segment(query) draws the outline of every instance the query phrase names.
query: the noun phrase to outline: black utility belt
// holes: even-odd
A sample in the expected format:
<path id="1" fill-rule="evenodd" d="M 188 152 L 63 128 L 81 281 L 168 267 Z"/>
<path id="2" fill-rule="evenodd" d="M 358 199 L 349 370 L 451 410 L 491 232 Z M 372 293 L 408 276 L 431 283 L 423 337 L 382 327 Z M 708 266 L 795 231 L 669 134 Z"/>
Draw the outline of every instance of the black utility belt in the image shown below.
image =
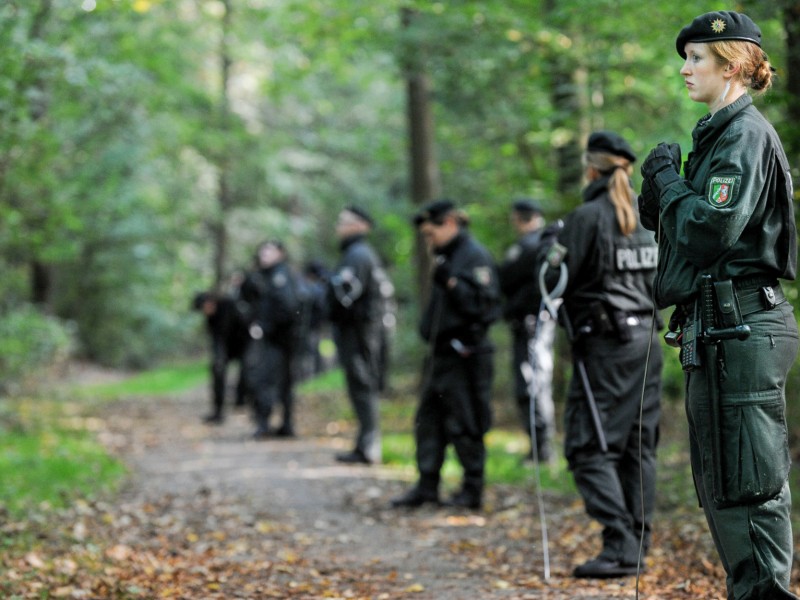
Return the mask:
<path id="1" fill-rule="evenodd" d="M 779 283 L 773 285 L 765 286 L 749 291 L 737 290 L 737 295 L 740 311 L 742 316 L 751 314 L 765 310 L 770 310 L 786 301 L 785 295 Z"/>
<path id="2" fill-rule="evenodd" d="M 652 313 L 630 313 L 611 311 L 599 317 L 594 316 L 587 319 L 582 322 L 577 329 L 578 337 L 603 336 L 610 336 L 617 337 L 624 341 L 631 340 L 629 330 L 637 327 L 641 325 L 649 325 L 652 318 Z"/>
<path id="3" fill-rule="evenodd" d="M 438 341 L 435 347 L 435 353 L 439 355 L 457 355 L 465 358 L 469 356 L 491 354 L 494 352 L 494 348 L 491 344 L 484 342 L 485 343 L 470 344 L 463 342 L 458 338 L 452 338 Z"/>
<path id="4" fill-rule="evenodd" d="M 739 282 L 734 283 L 733 287 L 741 317 L 765 310 L 770 310 L 787 301 L 785 295 L 779 282 L 775 280 L 764 281 L 764 285 L 759 286 L 743 285 Z M 695 299 L 686 303 L 677 305 L 674 317 L 679 319 L 679 323 L 692 318 Z"/>
<path id="5" fill-rule="evenodd" d="M 787 300 L 777 280 L 756 283 L 749 281 L 749 285 L 729 280 L 715 282 L 708 276 L 702 276 L 699 296 L 691 303 L 677 306 L 671 318 L 665 340 L 667 344 L 681 349 L 680 356 L 682 367 L 685 371 L 692 371 L 702 366 L 702 354 L 698 348 L 698 344 L 713 346 L 723 340 L 746 340 L 751 334 L 750 326 L 743 321 L 745 316 L 763 311 L 771 310 Z"/>

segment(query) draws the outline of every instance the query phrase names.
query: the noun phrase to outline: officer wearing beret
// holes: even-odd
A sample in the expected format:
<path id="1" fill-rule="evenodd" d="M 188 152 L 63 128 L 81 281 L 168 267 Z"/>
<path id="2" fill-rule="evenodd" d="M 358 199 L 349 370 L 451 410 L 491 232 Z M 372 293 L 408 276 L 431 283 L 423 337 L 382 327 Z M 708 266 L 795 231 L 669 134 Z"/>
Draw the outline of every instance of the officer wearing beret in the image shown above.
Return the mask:
<path id="1" fill-rule="evenodd" d="M 700 343 L 706 362 L 693 365 L 688 348 L 682 351 L 692 467 L 697 492 L 727 577 L 728 600 L 798 598 L 788 590 L 793 555 L 788 478 L 790 463 L 785 416 L 785 380 L 798 352 L 798 330 L 792 307 L 781 290 L 779 279 L 795 279 L 797 254 L 792 185 L 788 162 L 777 133 L 754 106 L 748 89 L 759 95 L 771 86 L 773 71 L 761 46 L 761 30 L 748 16 L 729 10 L 700 15 L 677 34 L 676 51 L 685 61 L 680 71 L 691 99 L 706 105 L 709 111 L 693 128 L 693 147 L 681 172 L 681 150 L 677 144 L 659 144 L 642 164 L 643 186 L 639 200 L 643 223 L 659 233 L 660 255 L 655 290 L 658 307 L 677 306 L 669 327 L 682 336 L 696 327 L 708 330 L 695 314 L 701 281 L 713 280 L 713 293 L 698 306 L 711 305 L 718 327 L 750 327 L 750 337 Z"/>
<path id="2" fill-rule="evenodd" d="M 512 368 L 515 396 L 523 426 L 536 445 L 531 447 L 530 455 L 540 461 L 546 462 L 552 458 L 551 442 L 554 431 L 554 407 L 552 395 L 553 347 L 556 324 L 547 311 L 541 311 L 541 298 L 538 273 L 543 254 L 552 242 L 552 236 L 543 234 L 545 222 L 541 207 L 534 201 L 522 197 L 512 203 L 510 221 L 518 237 L 517 241 L 509 248 L 502 263 L 498 267 L 500 286 L 504 296 L 503 315 L 512 332 Z M 533 395 L 522 365 L 530 365 Z M 531 402 L 533 402 L 535 430 L 531 431 Z"/>
<path id="3" fill-rule="evenodd" d="M 296 330 L 300 308 L 297 277 L 288 266 L 284 245 L 279 240 L 271 240 L 258 245 L 255 256 L 256 269 L 247 274 L 241 286 L 240 299 L 237 304 L 242 320 L 248 324 L 249 339 L 243 363 L 248 390 L 254 395 L 255 439 L 264 439 L 273 434 L 282 437 L 291 437 L 295 435 L 293 423 L 293 360 L 296 342 Z M 269 428 L 273 409 L 280 404 L 283 410 L 281 425 L 274 431 Z"/>
<path id="4" fill-rule="evenodd" d="M 656 450 L 660 412 L 662 355 L 653 317 L 652 284 L 657 260 L 655 238 L 639 224 L 630 177 L 636 157 L 627 141 L 612 131 L 597 131 L 589 137 L 584 159 L 587 184 L 583 191 L 583 204 L 566 216 L 558 240 L 566 249 L 567 281 L 560 318 L 570 334 L 574 366 L 565 409 L 565 455 L 588 514 L 602 525 L 602 550 L 598 556 L 575 568 L 575 577 L 602 578 L 636 574 L 640 556 L 640 540 L 645 554 L 650 546 L 656 482 Z M 599 417 L 596 422 L 592 417 L 593 404 Z M 585 368 L 588 388 L 580 375 Z"/>
<path id="5" fill-rule="evenodd" d="M 484 436 L 491 426 L 490 396 L 493 377 L 493 348 L 487 336 L 489 327 L 500 315 L 500 295 L 495 264 L 487 250 L 469 234 L 466 228 L 467 219 L 449 199 L 429 203 L 414 218 L 414 223 L 434 256 L 433 284 L 429 300 L 420 320 L 420 335 L 429 344 L 430 352 L 423 367 L 423 380 L 414 428 L 419 479 L 415 486 L 392 501 L 392 506 L 416 508 L 426 503 L 439 504 L 440 471 L 444 463 L 447 445 L 452 444 L 463 469 L 462 487 L 449 498 L 449 505 L 472 509 L 481 508 L 486 455 Z"/>
<path id="6" fill-rule="evenodd" d="M 340 211 L 336 224 L 336 233 L 340 241 L 341 259 L 328 280 L 327 302 L 338 358 L 344 369 L 348 394 L 359 424 L 359 428 L 353 450 L 336 455 L 336 460 L 349 464 L 373 464 L 381 461 L 381 446 L 379 418 L 380 357 L 385 334 L 383 320 L 386 313 L 386 300 L 393 292 L 393 288 L 376 253 L 365 239 L 375 223 L 367 211 L 357 206 L 349 206 Z"/>

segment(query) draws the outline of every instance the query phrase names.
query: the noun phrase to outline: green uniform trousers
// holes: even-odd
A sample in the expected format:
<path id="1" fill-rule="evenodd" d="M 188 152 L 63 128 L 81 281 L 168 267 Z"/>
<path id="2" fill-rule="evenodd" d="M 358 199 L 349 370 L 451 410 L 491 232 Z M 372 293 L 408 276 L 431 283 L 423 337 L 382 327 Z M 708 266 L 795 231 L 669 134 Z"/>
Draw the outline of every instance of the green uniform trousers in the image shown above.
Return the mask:
<path id="1" fill-rule="evenodd" d="M 686 374 L 686 408 L 689 424 L 691 460 L 696 488 L 715 544 L 727 575 L 727 600 L 797 599 L 788 589 L 793 550 L 790 516 L 791 504 L 788 476 L 790 462 L 785 414 L 785 386 L 787 373 L 794 362 L 798 349 L 798 329 L 791 306 L 787 301 L 771 310 L 754 313 L 744 318 L 752 331 L 749 339 L 724 341 L 720 346 L 720 424 L 723 461 L 723 479 L 729 494 L 742 496 L 733 505 L 720 508 L 713 501 L 712 439 L 710 425 L 709 401 L 705 367 Z"/>

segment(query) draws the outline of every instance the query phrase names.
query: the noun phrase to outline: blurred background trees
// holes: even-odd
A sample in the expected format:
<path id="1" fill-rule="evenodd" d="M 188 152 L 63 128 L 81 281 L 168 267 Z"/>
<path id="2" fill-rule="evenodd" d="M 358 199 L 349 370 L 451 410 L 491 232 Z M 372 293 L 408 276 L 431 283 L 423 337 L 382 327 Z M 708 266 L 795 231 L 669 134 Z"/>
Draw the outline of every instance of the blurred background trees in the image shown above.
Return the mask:
<path id="1" fill-rule="evenodd" d="M 5 382 L 63 356 L 82 357 L 112 366 L 143 367 L 185 352 L 197 341 L 197 318 L 189 314 L 189 299 L 199 289 L 224 288 L 231 273 L 249 266 L 254 245 L 266 238 L 283 239 L 295 264 L 311 259 L 335 261 L 334 216 L 344 204 L 357 203 L 371 210 L 380 225 L 373 240 L 391 269 L 401 302 L 412 314 L 418 292 L 418 247 L 408 221 L 416 204 L 441 193 L 460 202 L 470 215 L 475 233 L 498 257 L 512 239 L 506 216 L 511 198 L 524 195 L 540 199 L 552 220 L 580 202 L 582 144 L 592 129 L 611 128 L 626 136 L 641 156 L 661 140 L 678 141 L 688 153 L 692 125 L 705 111 L 686 97 L 674 42 L 678 30 L 699 12 L 696 2 L 681 0 L 657 6 L 632 0 L 464 0 L 460 2 L 345 0 L 5 0 L 0 6 L 0 377 Z M 800 1 L 750 2 L 707 2 L 702 10 L 743 10 L 758 22 L 779 77 L 775 92 L 757 103 L 780 132 L 800 179 L 800 72 L 787 68 L 800 53 Z M 428 145 L 413 145 L 412 133 L 428 123 Z M 411 110 L 415 96 L 425 110 Z"/>

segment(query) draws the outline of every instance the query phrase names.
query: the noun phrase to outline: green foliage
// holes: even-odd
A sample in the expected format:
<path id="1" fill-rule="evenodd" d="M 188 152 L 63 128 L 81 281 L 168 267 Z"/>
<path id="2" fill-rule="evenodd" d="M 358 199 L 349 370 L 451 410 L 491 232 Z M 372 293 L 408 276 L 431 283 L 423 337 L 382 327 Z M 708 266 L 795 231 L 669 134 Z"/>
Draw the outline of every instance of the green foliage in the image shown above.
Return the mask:
<path id="1" fill-rule="evenodd" d="M 74 335 L 68 325 L 54 318 L 45 316 L 33 306 L 22 305 L 17 308 L 0 314 L 0 371 L 3 375 L 0 385 L 0 392 L 13 387 L 30 375 L 52 366 L 66 359 L 69 355 L 74 343 Z"/>
<path id="2" fill-rule="evenodd" d="M 218 232 L 225 229 L 229 235 L 224 271 L 249 267 L 253 246 L 266 237 L 284 239 L 295 264 L 314 257 L 332 266 L 338 252 L 332 222 L 343 204 L 358 203 L 372 211 L 378 223 L 373 240 L 395 280 L 404 320 L 397 341 L 396 360 L 411 362 L 415 356 L 416 280 L 409 186 L 405 74 L 424 69 L 431 81 L 437 156 L 444 194 L 462 203 L 471 216 L 473 233 L 499 258 L 511 239 L 506 217 L 510 199 L 523 194 L 540 198 L 551 221 L 580 202 L 579 147 L 591 129 L 612 128 L 627 136 L 640 157 L 659 140 L 675 140 L 689 153 L 691 125 L 705 110 L 685 97 L 674 35 L 698 10 L 696 3 L 682 0 L 656 6 L 636 1 L 465 0 L 461 2 L 403 2 L 415 15 L 406 26 L 400 4 L 390 2 L 297 0 L 232 2 L 226 35 L 221 2 L 198 0 L 194 2 L 8 2 L 0 4 L 0 35 L 6 43 L 0 58 L 0 270 L 0 307 L 12 307 L 32 299 L 34 265 L 48 275 L 42 309 L 74 323 L 81 353 L 114 366 L 146 366 L 181 353 L 197 335 L 197 320 L 186 313 L 190 295 L 215 283 Z M 702 10 L 745 9 L 758 19 L 780 77 L 774 94 L 760 104 L 783 136 L 798 135 L 788 117 L 783 16 L 777 4 L 713 0 Z M 222 63 L 229 59 L 230 95 L 222 95 Z M 669 375 L 667 391 L 679 393 L 678 378 Z"/>

